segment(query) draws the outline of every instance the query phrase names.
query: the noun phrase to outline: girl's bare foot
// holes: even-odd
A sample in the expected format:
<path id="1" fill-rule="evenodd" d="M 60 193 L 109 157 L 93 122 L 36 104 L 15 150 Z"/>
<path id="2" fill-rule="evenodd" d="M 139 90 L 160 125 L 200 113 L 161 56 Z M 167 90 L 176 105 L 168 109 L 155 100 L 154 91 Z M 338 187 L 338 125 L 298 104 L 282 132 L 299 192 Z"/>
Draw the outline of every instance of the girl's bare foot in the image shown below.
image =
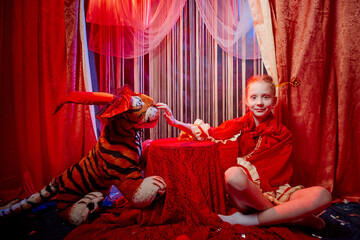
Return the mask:
<path id="1" fill-rule="evenodd" d="M 250 215 L 243 214 L 239 212 L 235 212 L 234 214 L 230 215 L 218 215 L 222 220 L 222 221 L 230 223 L 231 225 L 240 224 L 244 226 L 254 226 L 259 225 L 257 214 L 248 214 Z"/>

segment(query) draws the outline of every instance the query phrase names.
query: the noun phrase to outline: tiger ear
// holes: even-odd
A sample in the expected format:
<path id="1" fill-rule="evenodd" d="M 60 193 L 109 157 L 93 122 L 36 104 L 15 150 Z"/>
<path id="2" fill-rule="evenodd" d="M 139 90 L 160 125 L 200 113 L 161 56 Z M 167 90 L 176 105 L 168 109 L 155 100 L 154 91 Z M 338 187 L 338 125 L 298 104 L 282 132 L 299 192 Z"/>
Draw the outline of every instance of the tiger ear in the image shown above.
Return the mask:
<path id="1" fill-rule="evenodd" d="M 141 95 L 131 91 L 127 85 L 124 85 L 115 91 L 115 96 L 116 94 L 115 100 L 109 105 L 100 110 L 101 111 L 97 114 L 97 118 L 101 120 L 106 118 L 107 119 L 124 112 L 128 110 L 130 110 L 129 109 L 131 105 L 131 97 Z"/>
<path id="2" fill-rule="evenodd" d="M 104 105 L 109 103 L 113 101 L 116 96 L 112 94 L 101 92 L 71 92 L 69 95 L 62 99 L 60 103 L 57 106 L 53 114 L 56 114 L 61 108 L 64 104 L 69 103 L 73 103 L 91 105 Z"/>

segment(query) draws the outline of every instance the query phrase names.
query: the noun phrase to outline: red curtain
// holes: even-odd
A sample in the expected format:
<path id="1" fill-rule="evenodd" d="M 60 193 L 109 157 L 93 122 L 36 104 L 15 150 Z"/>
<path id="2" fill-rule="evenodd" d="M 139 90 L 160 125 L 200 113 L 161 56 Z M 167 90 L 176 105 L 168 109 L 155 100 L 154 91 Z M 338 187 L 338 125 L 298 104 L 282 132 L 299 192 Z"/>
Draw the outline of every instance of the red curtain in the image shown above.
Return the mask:
<path id="1" fill-rule="evenodd" d="M 294 145 L 293 158 L 295 162 L 294 181 L 308 186 L 315 185 L 321 185 L 332 191 L 333 196 L 355 201 L 360 200 L 360 150 L 359 146 L 360 142 L 360 103 L 360 65 L 358 61 L 360 54 L 360 39 L 359 1 L 325 1 L 312 0 L 308 1 L 293 0 L 289 1 L 277 1 L 271 0 L 275 32 L 276 54 L 279 78 L 280 83 L 288 82 L 291 78 L 295 77 L 301 80 L 301 86 L 295 88 L 288 85 L 280 88 L 280 112 L 282 120 L 294 133 Z"/>
<path id="2" fill-rule="evenodd" d="M 0 71 L 1 84 L 0 89 L 1 106 L 2 114 L 0 114 L 1 148 L 2 157 L 0 163 L 0 203 L 21 195 L 26 195 L 40 189 L 43 185 L 48 183 L 52 178 L 81 158 L 91 147 L 94 143 L 95 137 L 91 124 L 88 108 L 80 105 L 70 105 L 65 107 L 57 115 L 52 115 L 57 103 L 69 92 L 73 90 L 85 90 L 83 82 L 81 64 L 81 50 L 77 40 L 77 13 L 78 5 L 77 1 L 52 1 L 16 0 L 14 1 L 0 1 L 0 12 L 1 17 L 0 26 L 0 54 L 1 58 Z"/>

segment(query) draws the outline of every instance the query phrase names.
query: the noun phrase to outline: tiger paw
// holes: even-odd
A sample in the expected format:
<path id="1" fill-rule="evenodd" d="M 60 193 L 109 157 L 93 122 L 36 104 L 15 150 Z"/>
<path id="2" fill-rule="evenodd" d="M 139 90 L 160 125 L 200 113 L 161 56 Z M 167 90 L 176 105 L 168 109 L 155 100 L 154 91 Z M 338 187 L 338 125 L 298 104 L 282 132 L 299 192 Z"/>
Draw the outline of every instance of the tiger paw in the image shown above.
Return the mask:
<path id="1" fill-rule="evenodd" d="M 102 193 L 98 192 L 91 192 L 77 202 L 70 208 L 68 213 L 68 217 L 67 217 L 69 222 L 74 225 L 77 226 L 85 222 L 88 218 L 91 213 L 100 209 L 102 202 L 104 198 Z"/>
<path id="2" fill-rule="evenodd" d="M 155 198 L 163 195 L 166 191 L 166 184 L 163 178 L 159 176 L 152 176 L 144 179 L 134 197 L 132 202 L 134 206 L 142 208 L 147 206 L 151 204 Z"/>

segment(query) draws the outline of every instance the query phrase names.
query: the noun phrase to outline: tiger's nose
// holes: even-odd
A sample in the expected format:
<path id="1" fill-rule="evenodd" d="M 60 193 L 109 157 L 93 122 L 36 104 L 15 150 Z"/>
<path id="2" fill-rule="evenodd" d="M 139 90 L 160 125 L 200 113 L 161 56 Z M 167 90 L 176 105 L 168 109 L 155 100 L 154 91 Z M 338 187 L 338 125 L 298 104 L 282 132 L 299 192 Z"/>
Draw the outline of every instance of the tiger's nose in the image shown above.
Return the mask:
<path id="1" fill-rule="evenodd" d="M 159 111 L 157 107 L 156 106 L 152 106 L 149 110 L 151 114 L 155 116 Z"/>
<path id="2" fill-rule="evenodd" d="M 159 117 L 159 109 L 155 106 L 154 105 L 153 111 L 154 117 L 157 118 Z"/>

